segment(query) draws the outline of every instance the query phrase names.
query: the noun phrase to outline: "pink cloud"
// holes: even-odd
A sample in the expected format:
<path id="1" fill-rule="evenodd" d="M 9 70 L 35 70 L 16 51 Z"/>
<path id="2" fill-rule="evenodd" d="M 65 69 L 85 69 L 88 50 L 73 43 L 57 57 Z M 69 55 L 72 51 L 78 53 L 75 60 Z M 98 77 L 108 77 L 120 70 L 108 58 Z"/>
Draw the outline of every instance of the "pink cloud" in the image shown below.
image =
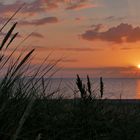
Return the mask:
<path id="1" fill-rule="evenodd" d="M 90 41 L 99 40 L 104 41 L 117 43 L 130 42 L 135 42 L 140 41 L 140 27 L 134 27 L 130 24 L 124 23 L 126 24 L 122 23 L 121 24 L 115 27 L 112 27 L 107 30 L 108 31 L 101 32 L 96 28 L 91 30 L 87 30 L 86 32 L 79 36 L 83 39 Z"/>
<path id="2" fill-rule="evenodd" d="M 0 17 L 0 24 L 3 24 L 8 20 L 10 19 L 7 17 Z"/>
<path id="3" fill-rule="evenodd" d="M 96 7 L 96 5 L 84 3 L 79 3 L 81 4 L 76 4 L 68 6 L 66 9 L 69 10 L 78 10 L 90 8 Z"/>
<path id="4" fill-rule="evenodd" d="M 27 13 L 31 14 L 31 15 L 39 12 L 43 12 L 46 11 L 46 6 L 45 8 L 43 0 L 35 0 L 29 3 L 28 1 L 28 3 L 26 2 L 24 6 L 20 12 L 24 14 Z M 17 0 L 16 2 L 5 4 L 7 3 L 2 3 L 1 1 L 0 6 L 0 12 L 1 14 L 5 14 L 11 12 L 15 12 L 17 8 L 18 9 L 24 2 L 24 1 Z"/>
<path id="5" fill-rule="evenodd" d="M 3 14 L 9 11 L 12 12 L 14 12 L 17 8 L 18 7 L 22 6 L 21 5 L 21 3 L 17 2 L 18 3 L 6 4 L 0 3 L 0 13 Z"/>
<path id="6" fill-rule="evenodd" d="M 8 34 L 4 32 L 0 32 L 0 36 L 4 36 L 4 37 Z M 22 37 L 19 33 L 16 37 Z M 15 34 L 13 32 L 10 37 L 11 37 Z"/>
<path id="7" fill-rule="evenodd" d="M 47 12 L 45 11 L 55 9 L 61 7 L 60 5 L 64 5 L 65 9 L 70 10 L 77 10 L 87 8 L 95 7 L 97 5 L 91 4 L 90 5 L 89 0 L 80 0 L 76 1 L 76 0 L 75 1 L 67 0 L 37 0 L 31 1 L 25 2 L 25 1 L 17 0 L 17 1 L 9 3 L 2 3 L 1 1 L 0 6 L 0 13 L 3 14 L 10 12 L 15 12 L 16 9 L 21 6 L 24 2 L 26 3 L 25 5 L 21 11 L 23 13 L 27 13 L 31 15 L 36 13 L 43 12 Z"/>

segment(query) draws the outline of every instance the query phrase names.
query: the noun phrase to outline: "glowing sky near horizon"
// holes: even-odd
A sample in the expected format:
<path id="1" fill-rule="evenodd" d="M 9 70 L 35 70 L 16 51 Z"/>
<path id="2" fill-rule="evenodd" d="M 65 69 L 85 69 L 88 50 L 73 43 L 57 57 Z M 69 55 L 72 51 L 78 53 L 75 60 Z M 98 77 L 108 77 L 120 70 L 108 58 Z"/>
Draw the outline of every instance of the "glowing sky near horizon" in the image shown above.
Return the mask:
<path id="1" fill-rule="evenodd" d="M 51 51 L 52 53 L 50 59 L 54 59 L 63 58 L 58 67 L 62 67 L 62 70 L 56 74 L 56 77 L 74 77 L 78 73 L 84 77 L 87 73 L 93 77 L 97 77 L 101 76 L 106 77 L 136 77 L 140 76 L 139 71 L 140 71 L 137 67 L 140 63 L 140 20 L 139 11 L 140 1 L 136 0 L 68 0 L 0 0 L 0 19 L 1 27 L 7 19 L 23 3 L 26 3 L 22 10 L 16 15 L 12 22 L 18 21 L 18 25 L 16 30 L 20 32 L 20 36 L 15 43 L 15 44 L 32 32 L 32 36 L 23 45 L 30 48 L 36 48 L 36 52 L 37 56 L 33 63 L 38 65 Z M 5 30 L 2 32 L 6 32 L 6 28 Z"/>

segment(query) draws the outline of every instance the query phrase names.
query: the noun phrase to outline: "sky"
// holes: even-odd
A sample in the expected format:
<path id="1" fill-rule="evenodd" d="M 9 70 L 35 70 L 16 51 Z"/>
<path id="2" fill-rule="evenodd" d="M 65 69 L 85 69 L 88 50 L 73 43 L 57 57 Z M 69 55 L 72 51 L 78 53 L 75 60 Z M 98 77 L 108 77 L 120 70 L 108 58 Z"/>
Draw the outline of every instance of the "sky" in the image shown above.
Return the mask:
<path id="1" fill-rule="evenodd" d="M 30 38 L 22 45 L 28 49 L 34 48 L 37 50 L 35 52 L 36 56 L 32 63 L 35 65 L 39 65 L 51 52 L 51 56 L 48 61 L 52 61 L 56 60 L 61 59 L 57 67 L 62 69 L 56 74 L 56 77 L 76 77 L 76 74 L 79 74 L 84 77 L 88 74 L 93 77 L 110 77 L 121 78 L 119 77 L 133 78 L 140 77 L 140 69 L 137 67 L 140 63 L 140 20 L 139 9 L 140 1 L 136 0 L 68 0 L 0 0 L 0 26 L 2 26 L 13 13 L 24 3 L 25 3 L 24 7 L 21 9 L 13 19 L 11 24 L 17 21 L 18 23 L 16 30 L 20 33 L 13 46 L 22 40 L 27 36 L 31 34 Z M 4 35 L 8 27 L 1 32 L 0 39 Z"/>

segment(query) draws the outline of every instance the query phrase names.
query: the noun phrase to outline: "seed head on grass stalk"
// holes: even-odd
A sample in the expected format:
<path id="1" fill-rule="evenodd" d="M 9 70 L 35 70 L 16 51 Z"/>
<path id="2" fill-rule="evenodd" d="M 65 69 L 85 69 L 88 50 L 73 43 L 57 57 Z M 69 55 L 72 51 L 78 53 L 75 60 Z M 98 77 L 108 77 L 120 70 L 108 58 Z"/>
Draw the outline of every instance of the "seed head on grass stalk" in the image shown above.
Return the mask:
<path id="1" fill-rule="evenodd" d="M 89 99 L 92 99 L 92 92 L 90 79 L 88 75 L 87 76 L 87 89 L 89 93 Z"/>
<path id="2" fill-rule="evenodd" d="M 100 77 L 100 91 L 101 99 L 103 97 L 104 87 L 104 85 L 102 77 Z"/>
<path id="3" fill-rule="evenodd" d="M 92 100 L 90 99 L 94 100 L 92 99 L 102 98 L 103 96 L 104 89 L 104 85 L 102 77 L 100 77 L 100 89 L 99 90 L 100 94 L 98 97 L 95 93 L 93 89 L 92 91 L 92 88 L 89 76 L 87 74 L 87 84 L 84 84 L 79 76 L 80 75 L 77 75 L 76 84 L 80 92 L 81 96 L 81 98 L 85 100 L 85 99 L 89 99 Z"/>
<path id="4" fill-rule="evenodd" d="M 0 52 L 10 37 L 17 24 L 17 22 L 13 24 L 13 25 L 7 33 L 3 40 L 2 41 L 1 45 L 0 46 Z M 8 44 L 12 41 L 10 39 L 10 42 Z M 13 38 L 12 42 L 14 40 Z M 16 34 L 17 34 L 17 33 L 16 32 Z M 6 46 L 6 48 L 7 48 L 7 47 Z"/>
<path id="5" fill-rule="evenodd" d="M 85 86 L 82 82 L 82 81 L 77 73 L 77 78 L 76 83 L 81 95 L 81 97 L 84 101 L 86 98 L 86 91 Z"/>

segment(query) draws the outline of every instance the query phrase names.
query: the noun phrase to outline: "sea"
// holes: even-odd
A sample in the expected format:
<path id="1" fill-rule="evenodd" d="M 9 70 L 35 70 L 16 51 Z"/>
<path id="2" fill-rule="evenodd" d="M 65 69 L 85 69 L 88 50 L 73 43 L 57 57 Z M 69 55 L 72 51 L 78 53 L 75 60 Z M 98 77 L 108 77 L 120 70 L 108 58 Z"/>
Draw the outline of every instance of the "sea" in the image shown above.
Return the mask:
<path id="1" fill-rule="evenodd" d="M 104 87 L 103 98 L 110 99 L 140 99 L 140 79 L 138 78 L 103 78 Z M 54 96 L 58 97 L 67 98 L 69 99 L 76 98 L 80 97 L 80 93 L 77 87 L 76 83 L 76 79 L 72 78 L 53 78 L 51 81 L 51 86 L 48 91 L 49 93 L 49 91 L 54 92 L 52 91 L 57 91 L 56 95 Z M 91 85 L 93 93 L 96 97 L 100 97 L 100 79 L 98 78 L 92 78 L 91 80 L 90 78 L 91 84 Z M 87 84 L 87 80 L 83 78 L 82 80 L 85 85 Z"/>

